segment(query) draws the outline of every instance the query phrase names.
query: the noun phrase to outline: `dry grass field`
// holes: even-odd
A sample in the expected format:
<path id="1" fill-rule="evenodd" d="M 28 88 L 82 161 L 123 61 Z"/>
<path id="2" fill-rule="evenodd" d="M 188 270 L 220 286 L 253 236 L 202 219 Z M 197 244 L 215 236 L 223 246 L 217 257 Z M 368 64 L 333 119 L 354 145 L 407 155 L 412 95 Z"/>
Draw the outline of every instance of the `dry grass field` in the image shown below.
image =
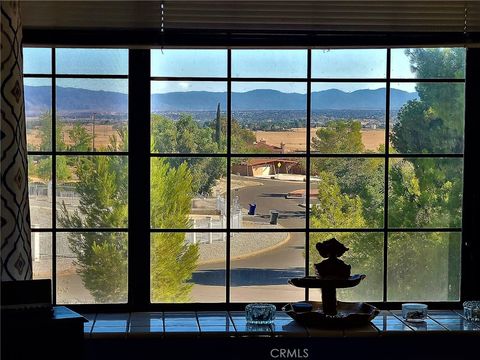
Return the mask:
<path id="1" fill-rule="evenodd" d="M 284 142 L 288 152 L 301 151 L 305 151 L 306 141 L 306 128 L 298 128 L 286 131 L 255 131 L 257 141 L 264 139 L 266 143 L 271 145 L 280 146 L 281 142 Z M 379 145 L 384 144 L 385 133 L 385 129 L 378 129 L 374 130 L 361 130 L 362 140 L 366 150 L 377 151 Z M 311 132 L 312 138 L 315 134 L 316 129 L 312 128 Z"/>
<path id="2" fill-rule="evenodd" d="M 117 132 L 113 126 L 114 125 L 95 125 L 95 148 L 98 150 L 107 147 L 110 143 L 110 137 L 113 135 L 117 135 Z M 27 131 L 27 142 L 30 148 L 38 148 L 41 142 L 40 131 L 39 129 L 32 129 Z M 74 126 L 69 124 L 63 126 L 63 130 L 61 135 L 66 145 L 72 145 L 73 143 L 72 139 L 69 137 L 68 133 Z M 91 136 L 93 129 L 91 124 L 84 125 L 84 127 Z M 117 138 L 118 141 L 118 135 Z"/>
<path id="3" fill-rule="evenodd" d="M 298 128 L 286 131 L 255 131 L 257 141 L 264 139 L 266 143 L 271 145 L 280 146 L 281 142 L 285 143 L 288 152 L 301 151 L 305 151 L 306 137 L 306 128 Z M 362 139 L 365 146 L 366 150 L 376 151 L 379 145 L 384 144 L 384 139 L 385 133 L 383 129 L 375 130 L 362 130 Z M 110 136 L 118 134 L 112 125 L 95 125 L 95 149 L 106 148 L 110 142 Z M 41 141 L 39 129 L 32 129 L 27 131 L 27 140 L 30 148 L 38 148 Z M 68 135 L 68 131 L 72 129 L 72 125 L 64 125 L 62 135 L 64 141 L 67 146 L 74 144 Z M 89 134 L 92 134 L 93 128 L 91 124 L 86 124 L 85 128 Z M 314 136 L 316 129 L 311 128 L 311 134 Z"/>
<path id="4" fill-rule="evenodd" d="M 377 151 L 379 146 L 385 144 L 385 130 L 383 129 L 378 129 L 374 130 L 363 130 L 361 131 L 362 137 L 362 141 L 364 145 L 367 150 Z"/>

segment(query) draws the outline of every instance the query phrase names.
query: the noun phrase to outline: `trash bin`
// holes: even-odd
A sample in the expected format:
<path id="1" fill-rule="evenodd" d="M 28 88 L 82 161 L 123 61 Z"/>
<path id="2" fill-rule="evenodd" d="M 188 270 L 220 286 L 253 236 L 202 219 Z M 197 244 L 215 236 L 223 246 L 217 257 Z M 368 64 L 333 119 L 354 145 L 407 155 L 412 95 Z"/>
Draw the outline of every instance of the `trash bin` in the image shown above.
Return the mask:
<path id="1" fill-rule="evenodd" d="M 255 215 L 256 206 L 255 202 L 254 204 L 249 204 L 249 208 L 248 215 Z"/>
<path id="2" fill-rule="evenodd" d="M 279 212 L 274 210 L 271 210 L 270 213 L 270 224 L 275 225 L 277 224 L 278 220 Z"/>

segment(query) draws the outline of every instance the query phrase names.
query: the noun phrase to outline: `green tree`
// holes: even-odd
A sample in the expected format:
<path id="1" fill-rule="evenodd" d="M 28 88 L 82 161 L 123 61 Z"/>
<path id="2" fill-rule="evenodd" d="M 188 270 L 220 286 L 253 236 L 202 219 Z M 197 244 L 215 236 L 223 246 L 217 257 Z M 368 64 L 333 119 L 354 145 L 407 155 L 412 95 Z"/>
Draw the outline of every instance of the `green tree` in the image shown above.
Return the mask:
<path id="1" fill-rule="evenodd" d="M 69 211 L 65 203 L 61 204 L 61 214 L 58 221 L 63 227 L 84 228 L 122 228 L 127 226 L 128 213 L 127 172 L 127 162 L 124 157 L 86 156 L 77 159 L 74 169 L 75 174 L 78 179 L 76 190 L 80 198 L 79 210 Z M 76 265 L 86 288 L 91 292 L 97 302 L 125 302 L 127 298 L 127 263 L 128 245 L 126 233 L 117 233 L 71 233 L 68 238 L 71 249 L 76 256 Z"/>
<path id="2" fill-rule="evenodd" d="M 226 175 L 226 162 L 224 158 L 212 157 L 188 157 L 188 154 L 195 153 L 216 153 L 225 151 L 222 144 L 217 144 L 215 130 L 208 124 L 202 126 L 189 115 L 181 115 L 180 119 L 176 122 L 163 116 L 152 114 L 152 137 L 151 144 L 152 152 L 165 153 L 183 153 L 187 156 L 180 158 L 176 157 L 169 158 L 168 161 L 171 167 L 178 168 L 182 163 L 186 162 L 193 176 L 193 181 L 192 186 L 194 194 L 209 194 L 219 178 Z"/>
<path id="3" fill-rule="evenodd" d="M 58 183 L 62 183 L 72 179 L 72 173 L 65 156 L 56 156 L 56 179 Z M 52 174 L 52 156 L 45 156 L 38 160 L 38 162 L 36 165 L 36 173 L 39 177 L 45 181 L 50 181 Z"/>
<path id="4" fill-rule="evenodd" d="M 390 225 L 398 227 L 461 227 L 462 173 L 462 162 L 455 159 L 419 158 L 393 162 L 390 171 L 389 207 Z M 400 109 L 397 120 L 392 130 L 392 144 L 399 153 L 461 153 L 463 149 L 463 124 L 464 90 L 462 84 L 441 84 L 418 83 L 416 89 L 420 98 L 409 102 Z M 392 243 L 390 261 L 392 274 L 400 274 L 396 276 L 391 276 L 389 286 L 397 291 L 397 298 L 401 298 L 400 289 L 405 289 L 411 298 L 425 297 L 436 300 L 446 298 L 453 300 L 458 297 L 459 289 L 460 251 L 458 234 L 418 233 L 412 247 L 405 246 L 410 238 L 405 234 L 396 236 L 399 240 Z M 410 59 L 412 70 L 418 78 L 460 78 L 464 76 L 464 49 L 413 49 L 406 52 Z M 434 288 L 430 286 L 433 281 L 432 272 L 443 281 Z M 447 274 L 447 279 L 440 275 Z M 401 259 L 412 259 L 407 261 Z"/>
<path id="5" fill-rule="evenodd" d="M 311 163 L 312 175 L 316 175 L 321 172 L 327 172 L 335 176 L 342 192 L 350 196 L 358 196 L 362 199 L 363 213 L 368 227 L 379 227 L 383 226 L 384 180 L 384 163 L 382 159 L 368 158 L 312 158 Z M 349 121 L 340 120 L 327 123 L 325 127 L 317 130 L 317 137 L 312 139 L 312 150 L 324 153 L 364 153 L 365 149 L 361 139 L 361 127 L 359 121 Z M 383 151 L 383 147 L 379 147 L 379 151 Z"/>
<path id="6" fill-rule="evenodd" d="M 350 196 L 343 194 L 335 176 L 328 172 L 319 172 L 318 197 L 318 203 L 312 209 L 312 213 L 311 226 L 315 228 L 360 228 L 365 227 L 365 221 L 363 215 L 362 200 L 357 196 Z"/>
<path id="7" fill-rule="evenodd" d="M 443 108 L 447 105 L 449 110 L 438 108 L 440 104 L 434 105 L 422 100 L 413 100 L 406 103 L 399 111 L 396 122 L 393 127 L 391 139 L 396 150 L 401 153 L 461 153 L 463 150 L 463 114 L 463 94 L 457 94 L 457 89 L 460 84 L 430 84 L 432 90 L 440 86 L 455 99 L 453 106 L 449 106 L 453 101 L 446 102 L 440 106 Z M 462 103 L 461 107 L 457 105 L 458 101 Z"/>
<path id="8" fill-rule="evenodd" d="M 362 141 L 361 132 L 361 125 L 359 121 L 353 121 L 337 120 L 328 122 L 325 127 L 320 128 L 316 132 L 316 137 L 313 137 L 311 141 L 313 149 L 320 153 L 361 153 L 366 151 Z"/>
<path id="9" fill-rule="evenodd" d="M 29 160 L 28 167 L 29 177 L 35 177 L 40 179 L 46 183 L 52 180 L 52 157 L 49 155 L 36 155 L 34 156 L 29 156 Z M 60 156 L 62 157 L 57 157 L 56 170 L 56 178 L 58 182 L 64 182 L 71 179 L 72 175 L 71 171 L 64 156 Z"/>
<path id="10" fill-rule="evenodd" d="M 84 152 L 92 150 L 93 139 L 94 135 L 89 134 L 83 125 L 76 123 L 68 132 L 69 138 L 73 144 L 68 147 L 69 151 L 82 151 Z"/>
<path id="11" fill-rule="evenodd" d="M 197 245 L 189 244 L 185 241 L 185 233 L 153 233 L 151 241 L 151 268 L 152 302 L 185 302 L 190 300 L 189 296 L 193 284 L 189 282 L 195 269 L 199 254 Z M 151 184 L 151 201 L 153 205 L 151 209 L 151 225 L 155 228 L 190 228 L 189 217 L 192 196 L 192 188 L 193 178 L 187 164 L 183 163 L 177 168 L 171 168 L 166 160 L 155 157 L 152 161 Z"/>
<path id="12" fill-rule="evenodd" d="M 51 180 L 52 176 L 52 156 L 37 156 L 35 161 L 29 162 L 29 174 L 36 176 L 47 182 Z M 50 110 L 40 114 L 40 142 L 39 151 L 52 151 L 52 118 Z M 71 179 L 72 174 L 67 162 L 66 158 L 62 156 L 58 156 L 56 159 L 56 181 L 61 182 Z M 63 126 L 59 123 L 56 127 L 56 144 L 57 150 L 61 151 L 66 149 L 66 146 L 63 140 Z"/>
<path id="13" fill-rule="evenodd" d="M 153 114 L 151 116 L 151 151 L 161 153 L 168 153 L 177 152 L 177 130 L 174 121 L 161 115 Z"/>
<path id="14" fill-rule="evenodd" d="M 335 228 L 362 228 L 367 225 L 363 215 L 362 201 L 359 196 L 350 196 L 343 193 L 334 174 L 327 172 L 319 172 L 318 203 L 313 206 L 310 220 L 311 228 L 332 229 L 332 232 L 310 233 L 310 274 L 314 274 L 313 264 L 317 263 L 324 259 L 321 259 L 315 247 L 316 243 L 327 240 L 333 237 L 345 244 L 350 250 L 344 255 L 344 260 L 351 265 L 353 273 L 368 273 L 367 281 L 357 288 L 339 292 L 339 296 L 344 300 L 355 300 L 364 299 L 381 300 L 382 268 L 382 252 L 383 236 L 379 238 L 376 234 L 335 232 Z"/>
<path id="15" fill-rule="evenodd" d="M 59 222 L 63 227 L 80 228 L 125 228 L 128 224 L 128 159 L 123 156 L 82 156 L 75 159 L 73 168 L 77 181 L 75 187 L 80 199 L 80 206 L 73 211 L 69 211 L 64 201 L 60 208 Z M 126 233 L 90 232 L 88 233 L 71 233 L 68 237 L 70 248 L 76 256 L 77 270 L 85 286 L 94 297 L 96 302 L 127 302 L 128 246 Z"/>
<path id="16" fill-rule="evenodd" d="M 421 158 L 415 159 L 391 159 L 389 178 L 389 226 L 394 227 L 459 227 L 461 222 L 462 163 L 456 159 Z M 388 273 L 389 298 L 399 300 L 424 299 L 437 300 L 447 297 L 453 300 L 458 296 L 460 247 L 458 234 L 428 233 L 402 233 L 390 235 Z M 463 151 L 463 89 L 461 84 L 438 84 L 418 83 L 417 88 L 420 99 L 409 102 L 399 111 L 398 120 L 394 125 L 391 138 L 394 147 L 390 151 L 404 153 L 447 153 Z M 373 209 L 382 207 L 383 194 L 379 197 L 368 186 L 383 181 L 382 163 L 375 164 L 376 159 L 318 159 L 313 162 L 312 170 L 334 175 L 342 195 L 357 195 L 362 199 L 364 220 L 370 225 L 373 218 L 381 219 L 381 214 L 367 211 Z M 416 49 L 406 53 L 411 57 L 412 67 L 418 78 L 462 77 L 464 60 L 462 50 L 431 50 Z M 319 141 L 313 142 L 315 150 L 323 152 L 352 153 L 363 152 L 359 139 L 359 130 L 352 126 L 329 127 L 318 133 Z M 370 278 L 372 272 L 381 284 L 381 254 L 375 257 L 383 242 L 374 245 L 372 241 L 358 241 L 358 237 L 369 235 L 340 233 L 336 235 L 352 249 L 345 257 L 353 259 Z M 312 239 L 326 240 L 331 234 L 313 234 Z M 337 214 L 342 214 L 342 202 L 338 201 Z M 321 214 L 312 212 L 312 224 Z"/>
<path id="17" fill-rule="evenodd" d="M 232 153 L 250 153 L 259 152 L 254 148 L 254 144 L 256 141 L 256 137 L 254 132 L 248 129 L 242 127 L 237 120 L 232 118 L 231 125 L 231 141 Z"/>
<path id="18" fill-rule="evenodd" d="M 125 156 L 84 156 L 76 158 L 73 168 L 77 179 L 76 190 L 80 198 L 80 204 L 77 210 L 70 212 L 65 203 L 61 205 L 59 223 L 64 227 L 83 228 L 125 228 L 128 224 L 128 164 Z M 93 296 L 96 302 L 123 302 L 127 301 L 128 269 L 128 242 L 126 233 L 90 232 L 86 233 L 71 233 L 68 237 L 70 248 L 76 256 L 77 270 L 85 286 Z M 151 274 L 152 300 L 161 302 L 188 301 L 192 285 L 189 281 L 195 268 L 198 257 L 198 247 L 185 242 L 185 233 L 157 233 L 152 235 L 151 244 Z M 152 210 L 151 215 L 151 226 L 161 228 L 189 228 L 188 218 L 192 196 L 192 176 L 185 162 L 177 168 L 172 168 L 166 160 L 156 158 L 152 160 L 151 191 Z M 118 136 L 112 136 L 107 150 L 112 151 L 128 149 L 127 132 L 123 129 L 118 129 Z"/>
<path id="19" fill-rule="evenodd" d="M 215 153 L 225 150 L 220 148 L 215 140 L 215 132 L 209 125 L 202 126 L 190 115 L 182 114 L 179 120 L 175 121 L 164 116 L 153 113 L 151 118 L 152 124 L 152 145 L 151 143 L 152 152 L 165 153 Z"/>
<path id="20" fill-rule="evenodd" d="M 397 151 L 403 153 L 461 153 L 463 149 L 463 132 L 464 90 L 462 84 L 438 84 L 418 83 L 416 87 L 419 96 L 418 100 L 409 101 L 399 112 L 397 123 L 393 126 L 392 143 Z M 417 216 L 418 221 L 414 226 L 428 226 L 439 222 L 439 211 L 444 213 L 440 220 L 443 226 L 460 227 L 460 221 L 462 189 L 462 179 L 461 175 L 463 166 L 462 161 L 443 159 L 412 159 L 411 162 L 418 181 L 421 195 L 415 203 L 424 216 Z M 415 49 L 407 51 L 414 72 L 418 78 L 440 77 L 459 78 L 464 76 L 465 58 L 464 49 Z M 430 215 L 426 214 L 427 201 L 435 211 L 429 210 Z M 406 192 L 398 189 L 393 193 L 401 195 Z M 428 200 L 421 203 L 422 197 Z"/>
<path id="21" fill-rule="evenodd" d="M 220 148 L 222 143 L 221 124 L 221 118 L 220 103 L 217 104 L 217 109 L 215 121 L 215 140 L 219 147 Z"/>
<path id="22" fill-rule="evenodd" d="M 393 300 L 400 301 L 410 301 L 414 300 L 429 301 L 437 301 L 441 299 L 455 300 L 451 287 L 460 281 L 460 269 L 451 269 L 452 245 L 460 252 L 460 233 L 450 234 L 436 233 L 393 233 L 389 235 L 388 248 L 389 255 L 388 262 L 388 297 Z"/>
<path id="23" fill-rule="evenodd" d="M 41 142 L 39 151 L 52 151 L 52 131 L 53 127 L 52 122 L 52 116 L 51 111 L 45 111 L 40 116 L 40 142 Z M 59 151 L 65 150 L 66 146 L 64 141 L 63 136 L 64 127 L 60 121 L 56 121 L 56 149 Z"/>
<path id="24" fill-rule="evenodd" d="M 365 221 L 363 216 L 362 203 L 361 199 L 357 196 L 351 197 L 342 193 L 339 185 L 335 176 L 328 172 L 319 172 L 318 193 L 318 203 L 313 205 L 311 214 L 310 223 L 310 228 L 328 229 L 332 228 L 332 233 L 311 233 L 310 250 L 310 272 L 314 274 L 313 264 L 321 260 L 315 246 L 317 242 L 326 240 L 334 236 L 333 232 L 335 228 L 361 228 L 365 226 Z M 341 242 L 345 240 L 345 236 L 337 233 L 336 238 Z"/>

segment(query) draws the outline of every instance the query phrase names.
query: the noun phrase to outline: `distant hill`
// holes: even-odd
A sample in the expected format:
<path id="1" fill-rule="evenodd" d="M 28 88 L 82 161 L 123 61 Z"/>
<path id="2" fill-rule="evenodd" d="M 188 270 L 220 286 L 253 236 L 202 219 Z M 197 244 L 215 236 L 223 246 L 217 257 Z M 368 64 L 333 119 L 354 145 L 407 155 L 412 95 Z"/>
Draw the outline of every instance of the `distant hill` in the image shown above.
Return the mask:
<path id="1" fill-rule="evenodd" d="M 57 108 L 59 112 L 101 112 L 124 113 L 128 111 L 128 101 L 127 95 L 116 92 L 57 87 Z M 385 87 L 374 90 L 367 89 L 357 90 L 349 93 L 336 89 L 331 89 L 312 93 L 312 110 L 332 109 L 369 110 L 382 110 L 385 106 Z M 285 93 L 274 90 L 254 90 L 242 93 L 232 93 L 232 108 L 237 111 L 252 110 L 304 110 L 306 106 L 306 95 L 295 93 Z M 226 109 L 226 92 L 192 91 L 190 92 L 175 92 L 152 95 L 152 111 L 211 111 L 216 108 L 217 103 L 220 102 L 222 109 Z M 26 104 L 27 113 L 34 114 L 51 107 L 50 87 L 42 86 L 25 86 Z M 392 88 L 391 105 L 393 109 L 398 109 L 409 100 L 417 98 L 417 92 L 407 92 Z"/>
<path id="2" fill-rule="evenodd" d="M 380 110 L 385 108 L 385 104 L 386 88 L 374 89 L 376 90 L 364 89 L 355 91 L 348 93 L 335 89 L 331 89 L 312 93 L 312 109 L 331 109 L 370 110 Z M 416 92 L 407 92 L 397 89 L 391 89 L 391 96 L 390 100 L 391 108 L 398 109 L 408 101 L 418 97 Z"/>
<path id="3" fill-rule="evenodd" d="M 336 110 L 340 109 L 361 110 L 384 110 L 386 88 L 381 88 L 375 90 L 363 89 L 348 93 L 335 89 L 331 89 L 312 93 L 312 110 L 331 109 Z M 232 106 L 234 111 L 253 110 L 306 110 L 306 95 L 295 93 L 285 93 L 274 90 L 254 90 L 243 93 L 232 93 Z M 195 110 L 213 110 L 219 101 L 222 108 L 226 108 L 226 93 L 216 92 L 193 91 L 195 92 L 176 92 L 152 95 L 152 109 L 156 111 Z M 391 107 L 397 109 L 410 100 L 417 98 L 417 92 L 407 92 L 392 88 Z"/>
<path id="4" fill-rule="evenodd" d="M 105 91 L 98 91 L 75 88 L 57 87 L 56 95 L 57 107 L 57 112 L 94 112 L 109 112 L 124 113 L 128 111 L 128 96 L 122 93 Z M 45 86 L 25 86 L 25 102 L 27 115 L 37 113 L 45 110 L 51 108 L 51 87 Z"/>

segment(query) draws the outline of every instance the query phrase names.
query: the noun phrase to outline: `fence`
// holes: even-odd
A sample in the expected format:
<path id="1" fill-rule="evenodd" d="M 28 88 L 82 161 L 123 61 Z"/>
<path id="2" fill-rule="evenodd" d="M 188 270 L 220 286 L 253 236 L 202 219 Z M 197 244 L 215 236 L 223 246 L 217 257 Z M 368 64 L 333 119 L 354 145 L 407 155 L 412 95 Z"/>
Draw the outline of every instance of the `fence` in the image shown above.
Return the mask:
<path id="1" fill-rule="evenodd" d="M 226 216 L 221 214 L 218 220 L 210 216 L 203 219 L 192 219 L 190 224 L 192 229 L 226 229 Z M 195 232 L 191 233 L 187 233 L 186 238 L 187 242 L 195 244 L 200 243 L 206 243 L 211 244 L 216 241 L 225 241 L 225 233 L 213 232 L 201 232 L 196 233 Z M 231 219 L 231 228 L 241 228 L 242 220 L 243 217 L 241 209 L 236 209 L 232 211 L 230 219 Z"/>
<path id="2" fill-rule="evenodd" d="M 197 229 L 225 230 L 227 225 L 226 222 L 226 198 L 219 196 L 212 202 L 219 215 L 205 216 L 201 216 L 191 219 L 190 228 Z M 200 233 L 186 233 L 186 241 L 193 244 L 202 243 L 210 244 L 226 240 L 225 232 L 204 232 Z M 56 191 L 56 198 L 61 202 L 66 200 L 66 203 L 72 211 L 78 206 L 79 195 L 75 191 L 75 186 L 63 185 L 58 185 Z M 52 196 L 52 186 L 50 181 L 48 184 L 34 183 L 29 183 L 29 197 L 42 197 L 51 200 Z M 241 208 L 238 202 L 238 197 L 234 197 L 230 219 L 231 228 L 241 228 L 242 224 L 243 216 Z M 57 256 L 69 258 L 74 256 L 69 247 L 66 233 L 57 235 Z M 33 252 L 35 261 L 39 261 L 45 251 L 43 249 L 45 245 L 36 232 L 33 239 Z"/>
<path id="3" fill-rule="evenodd" d="M 38 183 L 29 183 L 29 197 L 47 197 L 50 201 L 52 197 L 52 184 L 50 181 L 48 184 Z M 56 190 L 56 197 L 66 199 L 75 199 L 80 196 L 75 192 L 75 186 L 67 185 L 57 185 Z"/>

